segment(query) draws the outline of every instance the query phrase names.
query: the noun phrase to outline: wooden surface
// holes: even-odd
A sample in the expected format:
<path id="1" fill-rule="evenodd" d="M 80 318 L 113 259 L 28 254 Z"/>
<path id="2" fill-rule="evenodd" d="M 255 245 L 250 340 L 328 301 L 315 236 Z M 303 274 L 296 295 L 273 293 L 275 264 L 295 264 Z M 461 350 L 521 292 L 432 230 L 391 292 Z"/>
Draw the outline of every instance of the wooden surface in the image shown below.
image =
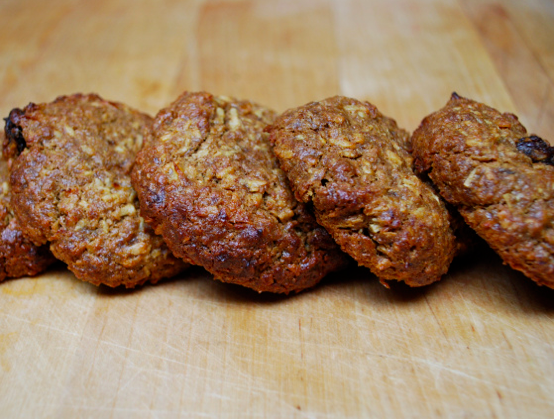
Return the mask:
<path id="1" fill-rule="evenodd" d="M 365 269 L 356 269 L 330 276 L 317 288 L 288 298 L 257 293 L 216 282 L 199 267 L 170 281 L 133 291 L 113 290 L 80 282 L 61 266 L 37 278 L 13 280 L 0 284 L 0 417 L 102 418 L 245 417 L 277 418 L 438 417 L 470 418 L 495 417 L 554 417 L 554 291 L 540 287 L 505 266 L 492 252 L 484 251 L 470 259 L 456 262 L 442 282 L 421 290 L 398 286 L 388 291 Z M 554 140 L 554 2 L 545 0 L 387 0 L 272 0 L 168 1 L 0 0 L 0 114 L 5 117 L 11 108 L 76 92 L 94 92 L 153 113 L 187 89 L 249 98 L 281 110 L 339 93 L 370 101 L 411 131 L 425 115 L 443 105 L 452 91 L 518 114 L 530 131 Z"/>

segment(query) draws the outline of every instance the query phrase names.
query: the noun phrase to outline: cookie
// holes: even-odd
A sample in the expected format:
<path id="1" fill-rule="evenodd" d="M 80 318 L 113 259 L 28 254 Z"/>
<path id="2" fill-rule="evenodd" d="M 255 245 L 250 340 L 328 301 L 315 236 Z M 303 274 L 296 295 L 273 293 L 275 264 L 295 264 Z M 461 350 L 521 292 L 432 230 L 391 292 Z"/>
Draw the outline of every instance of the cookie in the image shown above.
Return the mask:
<path id="1" fill-rule="evenodd" d="M 71 96 L 63 96 L 50 103 L 36 105 L 32 103 L 23 109 L 13 109 L 6 121 L 5 155 L 13 160 L 11 171 L 12 205 L 25 235 L 38 246 L 48 243 L 53 254 L 66 263 L 76 277 L 97 285 L 134 287 L 149 280 L 153 282 L 180 272 L 186 265 L 172 255 L 161 237 L 155 235 L 139 213 L 139 202 L 130 180 L 130 173 L 136 154 L 150 135 L 152 118 L 122 104 L 106 101 L 96 95 L 75 94 Z"/>
<path id="2" fill-rule="evenodd" d="M 345 265 L 346 259 L 324 229 L 320 227 L 306 207 L 295 200 L 263 130 L 274 118 L 274 112 L 251 102 L 224 97 L 215 97 L 207 93 L 190 93 L 186 92 L 167 108 L 157 114 L 153 131 L 153 141 L 138 154 L 132 178 L 140 199 L 142 214 L 164 238 L 174 253 L 188 262 L 203 266 L 219 280 L 242 285 L 261 292 L 289 293 L 313 286 L 327 274 Z"/>
<path id="3" fill-rule="evenodd" d="M 411 286 L 423 286 L 438 280 L 445 274 L 455 253 L 455 238 L 449 225 L 448 214 L 443 203 L 428 185 L 419 179 L 412 170 L 412 158 L 408 152 L 409 136 L 407 132 L 399 128 L 394 120 L 384 116 L 371 104 L 344 97 L 337 96 L 319 102 L 315 102 L 284 112 L 268 130 L 275 152 L 298 200 L 313 204 L 317 221 L 325 227 L 342 249 L 355 259 L 359 264 L 369 268 L 383 283 L 388 280 L 404 281 Z"/>
<path id="4" fill-rule="evenodd" d="M 18 222 L 11 208 L 10 201 L 10 193 L 8 163 L 4 159 L 0 158 L 0 282 L 6 278 L 15 278 L 25 276 L 33 276 L 45 270 L 55 259 L 49 251 L 47 246 L 36 246 L 29 240 L 24 237 Z M 3 140 L 4 135 L 0 132 L 0 141 Z"/>
<path id="5" fill-rule="evenodd" d="M 530 135 L 514 114 L 503 113 L 483 104 L 461 97 L 454 93 L 444 108 L 426 117 L 411 138 L 416 168 L 419 172 L 427 173 L 437 186 L 445 199 L 457 207 L 467 223 L 513 268 L 519 270 L 539 284 L 554 288 L 554 148 L 537 136 Z"/>

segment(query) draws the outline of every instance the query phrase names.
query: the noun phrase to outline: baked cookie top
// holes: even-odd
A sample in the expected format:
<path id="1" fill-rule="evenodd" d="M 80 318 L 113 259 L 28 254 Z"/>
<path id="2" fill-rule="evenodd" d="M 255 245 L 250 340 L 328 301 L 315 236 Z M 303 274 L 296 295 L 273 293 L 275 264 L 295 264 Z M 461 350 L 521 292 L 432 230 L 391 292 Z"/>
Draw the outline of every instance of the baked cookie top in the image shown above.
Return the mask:
<path id="1" fill-rule="evenodd" d="M 437 281 L 447 271 L 455 251 L 454 237 L 448 222 L 448 214 L 444 205 L 430 187 L 419 179 L 412 170 L 412 159 L 408 151 L 408 133 L 398 127 L 395 121 L 382 115 L 372 104 L 340 96 L 318 101 L 284 112 L 269 129 L 271 142 L 296 196 L 302 202 L 313 203 L 317 221 L 327 229 L 340 246 L 360 264 L 371 269 L 381 280 L 402 280 L 412 286 L 421 286 Z"/>
<path id="2" fill-rule="evenodd" d="M 173 256 L 160 237 L 155 235 L 139 214 L 139 202 L 130 180 L 130 173 L 136 154 L 150 135 L 152 118 L 119 103 L 105 101 L 95 94 L 58 97 L 54 102 L 36 105 L 31 103 L 23 109 L 13 109 L 6 121 L 6 138 L 3 151 L 7 157 L 14 159 L 11 172 L 12 204 L 25 234 L 38 246 L 49 242 L 52 253 L 67 264 L 77 277 L 95 284 L 132 287 L 149 280 L 153 282 L 177 273 L 186 266 Z"/>
<path id="3" fill-rule="evenodd" d="M 313 285 L 329 272 L 344 266 L 346 259 L 324 229 L 320 227 L 305 206 L 295 200 L 263 130 L 274 118 L 274 112 L 251 102 L 203 93 L 191 93 L 185 92 L 173 104 L 157 113 L 153 131 L 153 141 L 139 153 L 133 173 L 133 182 L 140 198 L 142 214 L 164 238 L 175 254 L 192 263 L 202 265 L 217 279 L 246 286 L 258 291 L 283 292 L 298 291 Z"/>
<path id="4" fill-rule="evenodd" d="M 453 94 L 446 106 L 425 118 L 413 135 L 412 140 L 416 168 L 420 172 L 428 174 L 438 187 L 443 197 L 457 207 L 467 223 L 497 251 L 504 261 L 540 284 L 554 288 L 554 148 L 537 136 L 530 135 L 514 114 L 500 112 L 488 106 Z"/>
<path id="5" fill-rule="evenodd" d="M 43 271 L 55 260 L 49 251 L 47 246 L 36 246 L 29 240 L 24 237 L 10 205 L 10 192 L 8 164 L 6 160 L 0 157 L 0 281 L 8 277 L 14 278 L 24 276 L 33 276 Z M 3 132 L 0 132 L 0 141 L 3 141 L 4 136 Z"/>

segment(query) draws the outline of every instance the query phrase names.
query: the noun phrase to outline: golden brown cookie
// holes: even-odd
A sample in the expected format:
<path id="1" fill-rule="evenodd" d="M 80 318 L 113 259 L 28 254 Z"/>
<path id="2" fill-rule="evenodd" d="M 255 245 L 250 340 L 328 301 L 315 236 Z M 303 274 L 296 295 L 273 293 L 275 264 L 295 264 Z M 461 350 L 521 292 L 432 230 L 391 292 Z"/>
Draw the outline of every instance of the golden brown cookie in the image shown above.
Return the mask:
<path id="1" fill-rule="evenodd" d="M 215 97 L 207 93 L 184 93 L 172 104 L 157 114 L 153 131 L 153 141 L 139 153 L 133 173 L 133 183 L 139 195 L 142 214 L 164 238 L 175 254 L 192 263 L 203 266 L 219 280 L 239 284 L 256 290 L 285 293 L 301 290 L 314 285 L 328 273 L 345 265 L 346 259 L 324 229 L 320 227 L 305 206 L 295 200 L 262 129 L 274 120 L 274 112 L 253 103 L 224 97 Z"/>
<path id="2" fill-rule="evenodd" d="M 44 104 L 30 104 L 22 110 L 14 108 L 6 120 L 6 139 L 4 143 L 4 153 L 14 160 L 11 172 L 12 203 L 24 234 L 37 245 L 49 244 L 53 254 L 68 265 L 78 278 L 97 284 L 132 287 L 148 281 L 154 282 L 177 273 L 185 267 L 184 263 L 173 256 L 160 237 L 155 235 L 139 214 L 139 202 L 130 180 L 130 173 L 136 154 L 150 134 L 152 118 L 122 104 L 106 101 L 96 95 L 76 95 L 60 97 L 53 102 Z"/>
<path id="3" fill-rule="evenodd" d="M 456 206 L 468 224 L 513 268 L 519 270 L 539 284 L 554 287 L 554 149 L 537 136 L 530 136 L 515 115 L 500 112 L 483 104 L 461 97 L 454 93 L 445 107 L 426 117 L 413 135 L 412 142 L 416 167 L 419 172 L 427 173 L 437 186 L 445 199 Z"/>
<path id="4" fill-rule="evenodd" d="M 455 240 L 448 221 L 449 216 L 442 202 L 429 186 L 418 178 L 412 170 L 412 159 L 407 150 L 409 134 L 397 126 L 395 121 L 382 115 L 374 105 L 353 99 L 337 96 L 319 102 L 315 102 L 284 112 L 268 130 L 278 158 L 291 183 L 295 195 L 301 202 L 313 203 L 317 221 L 326 228 L 339 245 L 360 264 L 371 269 L 381 280 L 401 280 L 412 286 L 422 286 L 438 280 L 445 274 L 455 253 Z"/>
<path id="5" fill-rule="evenodd" d="M 49 265 L 55 261 L 47 246 L 36 246 L 29 240 L 24 237 L 18 222 L 14 215 L 10 203 L 10 193 L 8 163 L 4 159 L 0 157 L 0 282 L 6 278 L 15 278 L 25 276 L 33 276 L 45 270 Z M 3 133 L 0 133 L 0 142 L 4 137 Z"/>

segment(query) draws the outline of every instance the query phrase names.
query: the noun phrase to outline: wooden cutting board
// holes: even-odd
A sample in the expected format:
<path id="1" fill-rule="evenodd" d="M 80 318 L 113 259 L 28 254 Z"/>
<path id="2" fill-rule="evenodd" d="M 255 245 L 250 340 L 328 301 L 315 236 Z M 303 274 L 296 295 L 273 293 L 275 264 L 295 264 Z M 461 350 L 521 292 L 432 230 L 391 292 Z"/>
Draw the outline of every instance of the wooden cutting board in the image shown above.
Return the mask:
<path id="1" fill-rule="evenodd" d="M 80 282 L 61 265 L 38 277 L 0 283 L 0 418 L 97 418 L 250 417 L 276 418 L 441 417 L 469 418 L 496 417 L 554 417 L 554 290 L 543 288 L 503 265 L 494 253 L 486 249 L 469 258 L 457 261 L 441 282 L 419 290 L 399 285 L 387 291 L 367 269 L 354 269 L 329 276 L 315 289 L 288 297 L 261 294 L 215 281 L 199 267 L 171 280 L 132 291 L 99 288 Z M 281 110 L 339 93 L 370 101 L 411 131 L 426 114 L 444 105 L 452 91 L 518 114 L 530 131 L 554 139 L 554 2 L 546 0 L 432 0 L 424 1 L 304 0 L 136 1 L 114 0 L 0 0 L 0 115 L 31 102 L 49 101 L 61 94 L 91 91 L 153 113 L 187 89 L 248 98 Z"/>

